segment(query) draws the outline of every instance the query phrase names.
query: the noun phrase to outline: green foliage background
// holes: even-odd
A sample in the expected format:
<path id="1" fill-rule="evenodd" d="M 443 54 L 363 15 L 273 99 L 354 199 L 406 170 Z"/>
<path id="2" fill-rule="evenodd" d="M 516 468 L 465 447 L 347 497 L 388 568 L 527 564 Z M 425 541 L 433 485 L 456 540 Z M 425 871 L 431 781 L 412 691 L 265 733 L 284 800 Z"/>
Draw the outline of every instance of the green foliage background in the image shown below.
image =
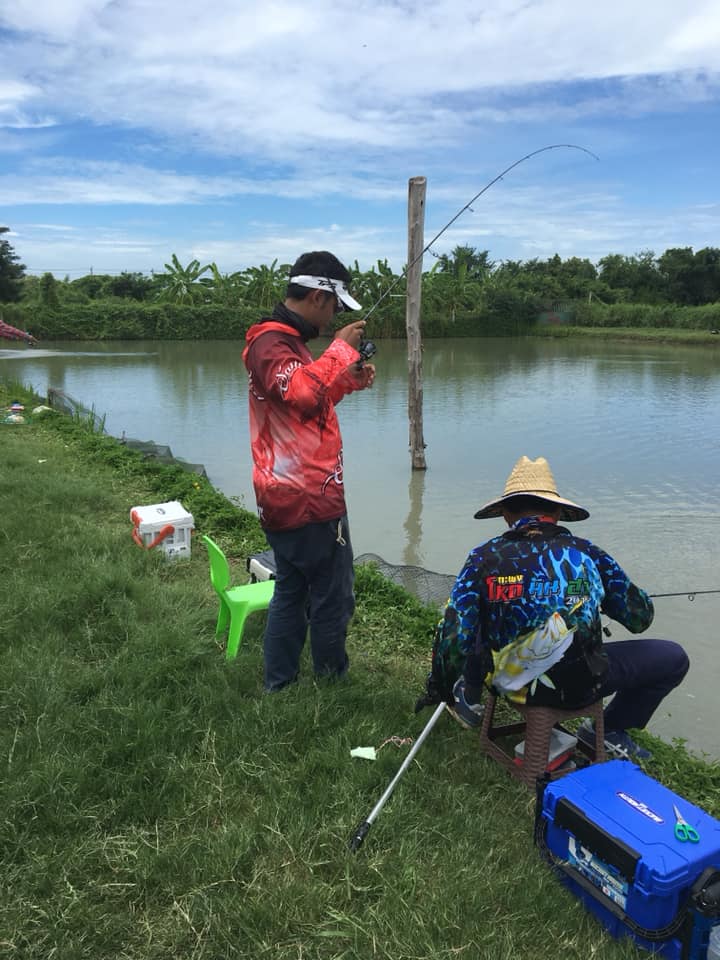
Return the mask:
<path id="1" fill-rule="evenodd" d="M 422 275 L 422 329 L 424 337 L 513 336 L 570 323 L 583 328 L 670 329 L 715 332 L 720 328 L 720 248 L 671 248 L 658 257 L 650 250 L 631 256 L 610 253 L 596 264 L 577 257 L 492 262 L 488 251 L 457 245 L 449 254 L 425 254 L 430 266 Z M 51 274 L 28 277 L 8 241 L 0 243 L 0 278 L 12 276 L 12 283 L 0 284 L 0 314 L 8 323 L 30 331 L 40 339 L 241 339 L 252 322 L 268 314 L 285 293 L 290 266 L 276 262 L 223 275 L 216 265 L 193 260 L 184 266 L 174 253 L 161 274 L 92 275 L 59 281 Z M 349 267 L 355 296 L 371 314 L 373 337 L 405 337 L 405 275 L 393 271 L 386 260 L 379 260 L 369 270 L 361 270 L 357 262 Z"/>

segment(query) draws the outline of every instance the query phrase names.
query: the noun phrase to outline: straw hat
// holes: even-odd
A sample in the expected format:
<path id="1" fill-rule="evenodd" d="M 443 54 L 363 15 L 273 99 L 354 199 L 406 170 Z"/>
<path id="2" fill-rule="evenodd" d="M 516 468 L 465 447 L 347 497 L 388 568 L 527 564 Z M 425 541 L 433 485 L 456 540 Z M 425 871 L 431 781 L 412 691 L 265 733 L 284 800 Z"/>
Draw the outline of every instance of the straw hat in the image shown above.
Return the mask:
<path id="1" fill-rule="evenodd" d="M 556 484 L 549 463 L 542 456 L 533 461 L 523 455 L 514 466 L 507 480 L 503 495 L 480 508 L 474 515 L 477 520 L 503 516 L 503 508 L 513 498 L 519 496 L 531 496 L 547 501 L 554 506 L 561 506 L 560 519 L 566 521 L 580 521 L 589 517 L 589 512 L 584 508 L 558 495 Z"/>

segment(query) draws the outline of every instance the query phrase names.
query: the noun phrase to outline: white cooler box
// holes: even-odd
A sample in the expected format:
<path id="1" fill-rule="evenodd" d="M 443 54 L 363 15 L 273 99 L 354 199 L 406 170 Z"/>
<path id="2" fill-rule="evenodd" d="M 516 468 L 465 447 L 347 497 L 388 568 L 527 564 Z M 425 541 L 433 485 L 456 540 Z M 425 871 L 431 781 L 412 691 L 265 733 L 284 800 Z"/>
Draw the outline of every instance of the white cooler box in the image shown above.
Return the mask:
<path id="1" fill-rule="evenodd" d="M 133 507 L 130 512 L 130 518 L 133 523 L 132 537 L 135 542 L 144 549 L 159 548 L 168 558 L 191 557 L 191 534 L 194 527 L 193 516 L 185 510 L 179 500 L 159 504 Z"/>

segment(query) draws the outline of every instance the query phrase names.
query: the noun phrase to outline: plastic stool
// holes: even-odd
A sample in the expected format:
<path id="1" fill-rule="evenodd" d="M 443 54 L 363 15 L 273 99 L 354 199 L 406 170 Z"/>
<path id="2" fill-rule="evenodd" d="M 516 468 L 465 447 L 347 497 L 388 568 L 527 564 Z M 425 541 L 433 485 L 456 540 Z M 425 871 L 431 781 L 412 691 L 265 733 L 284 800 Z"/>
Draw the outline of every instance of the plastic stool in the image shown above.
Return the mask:
<path id="1" fill-rule="evenodd" d="M 552 728 L 558 726 L 563 730 L 562 723 L 572 719 L 590 717 L 595 723 L 595 749 L 584 744 L 579 738 L 576 748 L 595 762 L 605 761 L 603 703 L 601 699 L 590 705 L 575 710 L 559 709 L 549 707 L 521 705 L 505 699 L 508 705 L 523 718 L 517 722 L 495 725 L 494 718 L 498 697 L 491 690 L 486 701 L 480 735 L 480 748 L 486 755 L 496 760 L 514 776 L 531 789 L 535 789 L 537 778 L 545 774 L 549 753 Z M 515 762 L 514 757 L 496 742 L 500 738 L 516 734 L 525 734 L 524 761 L 519 764 Z M 551 780 L 568 771 L 561 768 L 550 773 Z"/>

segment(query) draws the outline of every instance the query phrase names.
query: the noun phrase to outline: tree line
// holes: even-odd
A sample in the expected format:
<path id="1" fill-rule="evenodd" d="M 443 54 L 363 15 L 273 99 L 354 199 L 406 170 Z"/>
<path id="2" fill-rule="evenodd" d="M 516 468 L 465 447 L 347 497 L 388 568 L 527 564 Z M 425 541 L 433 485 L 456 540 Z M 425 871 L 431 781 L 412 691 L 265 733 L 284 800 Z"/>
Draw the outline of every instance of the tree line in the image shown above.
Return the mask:
<path id="1" fill-rule="evenodd" d="M 586 258 L 554 256 L 546 259 L 492 261 L 489 251 L 459 244 L 450 253 L 426 255 L 430 262 L 422 277 L 422 323 L 426 336 L 518 333 L 534 325 L 542 313 L 561 313 L 577 324 L 714 327 L 720 323 L 720 248 L 670 248 L 658 257 L 650 250 L 633 255 L 609 254 L 595 264 Z M 55 278 L 54 274 L 28 275 L 8 241 L 1 237 L 9 228 L 0 227 L 0 300 L 4 313 L 19 319 L 40 336 L 109 336 L 121 329 L 126 337 L 240 336 L 253 320 L 269 312 L 284 297 L 290 265 L 277 262 L 223 274 L 215 263 L 202 264 L 196 258 L 184 265 L 174 253 L 161 273 L 90 274 L 74 280 Z M 366 310 L 378 304 L 371 315 L 375 336 L 404 336 L 405 312 L 405 273 L 396 273 L 385 260 L 379 260 L 369 269 L 361 270 L 356 260 L 350 267 L 353 293 Z"/>

